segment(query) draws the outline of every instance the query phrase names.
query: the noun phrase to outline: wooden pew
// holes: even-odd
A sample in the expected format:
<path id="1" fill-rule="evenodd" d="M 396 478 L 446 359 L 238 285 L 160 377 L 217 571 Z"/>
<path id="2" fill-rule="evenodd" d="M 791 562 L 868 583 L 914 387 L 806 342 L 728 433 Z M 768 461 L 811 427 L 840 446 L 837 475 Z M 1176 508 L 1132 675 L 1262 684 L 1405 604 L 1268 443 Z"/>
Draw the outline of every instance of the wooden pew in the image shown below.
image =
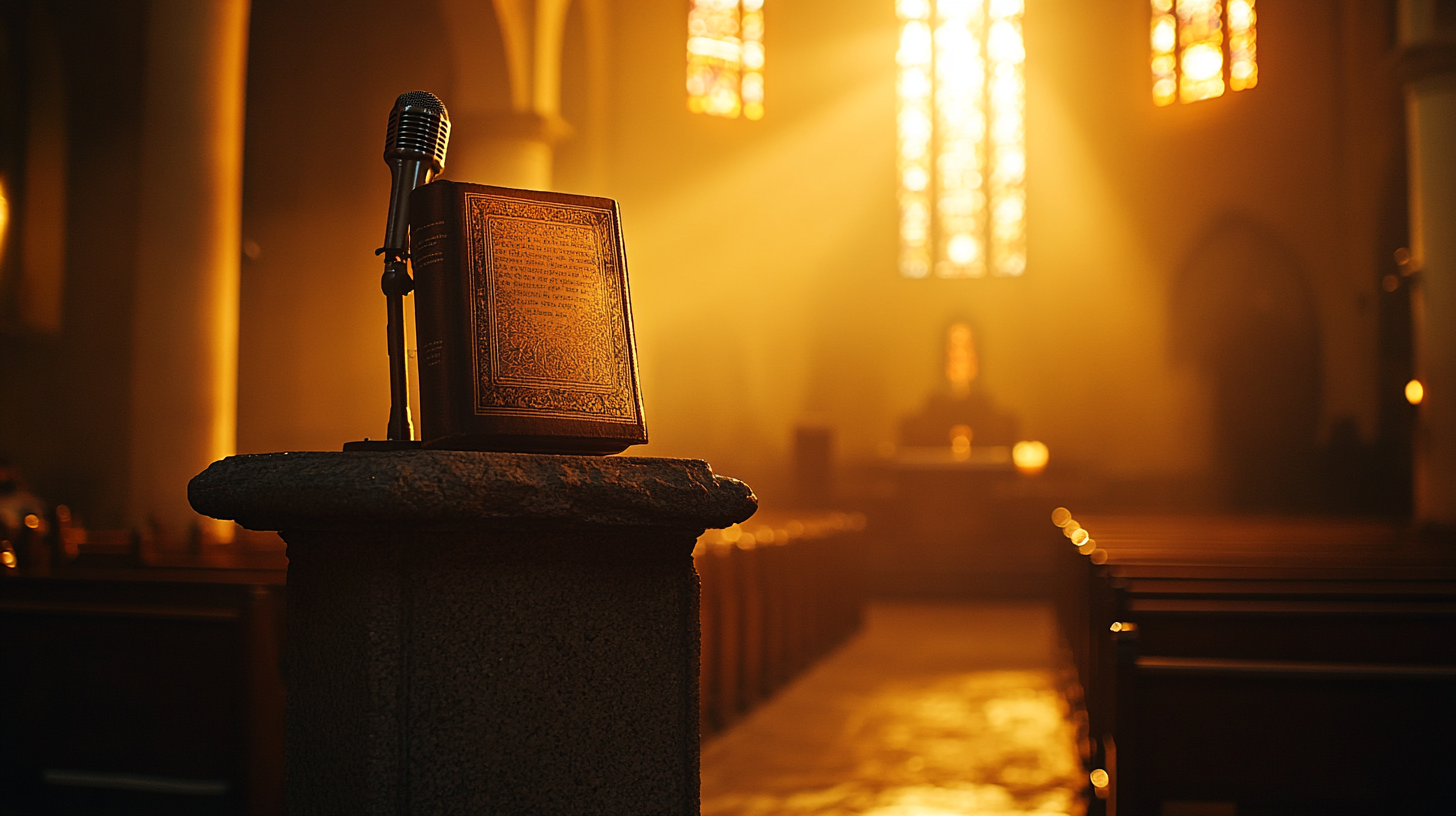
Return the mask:
<path id="1" fill-rule="evenodd" d="M 1395 525 L 1310 519 L 1168 518 L 1083 518 L 1076 522 L 1091 538 L 1080 549 L 1061 543 L 1061 621 L 1075 664 L 1087 716 L 1091 768 L 1108 772 L 1096 805 L 1120 814 L 1453 812 L 1456 802 L 1441 770 L 1456 761 L 1456 582 L 1456 552 L 1423 543 Z"/>
<path id="2" fill-rule="evenodd" d="M 261 814 L 281 812 L 283 696 L 278 657 L 283 634 L 285 560 L 281 548 L 252 553 L 244 547 L 155 551 L 135 534 L 90 532 L 76 547 L 61 548 L 40 568 L 10 568 L 0 579 L 0 678 L 6 691 L 0 710 L 0 812 L 164 812 Z M 734 530 L 709 532 L 693 554 L 702 584 L 701 613 L 700 724 L 704 736 L 721 732 L 858 629 L 865 599 L 860 571 L 862 516 L 838 513 L 768 514 Z M 142 656 L 172 642 L 185 643 L 149 663 Z M 149 724 L 145 733 L 114 725 L 139 720 Z M 85 709 L 96 715 L 88 722 L 67 713 Z M 208 750 L 188 749 L 199 738 Z"/>
<path id="3" fill-rule="evenodd" d="M 284 577 L 282 552 L 251 559 L 215 555 L 129 555 L 124 550 L 88 562 L 85 551 L 35 570 L 15 569 L 0 577 L 0 786 L 0 813 L 93 813 L 282 814 L 283 810 L 283 688 L 279 657 L 283 634 Z M 133 567 L 109 566 L 112 555 L 129 557 Z M 92 536 L 105 545 L 108 536 Z"/>
<path id="4" fill-rule="evenodd" d="M 706 532 L 693 554 L 701 583 L 700 727 L 705 738 L 726 729 L 859 629 L 865 597 L 861 572 L 863 516 L 840 513 L 761 513 L 744 525 Z"/>

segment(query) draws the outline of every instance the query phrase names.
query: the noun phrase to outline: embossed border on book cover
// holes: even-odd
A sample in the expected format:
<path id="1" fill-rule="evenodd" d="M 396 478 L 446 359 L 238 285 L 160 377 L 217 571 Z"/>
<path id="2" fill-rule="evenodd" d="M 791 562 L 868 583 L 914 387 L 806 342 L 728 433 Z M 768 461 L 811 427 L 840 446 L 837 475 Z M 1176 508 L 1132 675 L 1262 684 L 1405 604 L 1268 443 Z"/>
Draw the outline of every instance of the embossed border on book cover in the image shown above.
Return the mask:
<path id="1" fill-rule="evenodd" d="M 625 273 L 615 216 L 610 209 L 468 192 L 464 193 L 471 297 L 472 357 L 475 390 L 474 411 L 477 415 L 504 415 L 639 424 L 640 417 L 628 323 Z"/>

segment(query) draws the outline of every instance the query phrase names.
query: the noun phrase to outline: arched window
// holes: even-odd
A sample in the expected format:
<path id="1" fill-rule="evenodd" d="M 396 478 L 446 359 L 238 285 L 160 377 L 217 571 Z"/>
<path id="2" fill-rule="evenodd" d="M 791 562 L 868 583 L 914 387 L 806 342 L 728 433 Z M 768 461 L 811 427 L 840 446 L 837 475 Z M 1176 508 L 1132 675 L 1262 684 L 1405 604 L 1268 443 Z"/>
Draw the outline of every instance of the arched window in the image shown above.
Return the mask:
<path id="1" fill-rule="evenodd" d="M 991 275 L 1016 276 L 1025 271 L 1025 93 L 1022 0 L 896 0 L 901 26 L 897 56 L 899 107 L 897 122 L 900 220 L 899 270 L 906 277 L 972 278 Z"/>
<path id="2" fill-rule="evenodd" d="M 764 56 L 763 39 L 764 29 L 763 0 L 692 0 L 688 20 L 687 67 L 688 109 L 693 112 L 733 118 L 740 116 L 754 120 L 762 118 L 764 111 Z"/>
<path id="3" fill-rule="evenodd" d="M 1185 103 L 1222 96 L 1226 88 L 1236 91 L 1254 87 L 1257 83 L 1255 0 L 1228 0 L 1226 6 L 1218 0 L 1151 0 L 1152 10 L 1151 31 L 1153 94 L 1155 104 L 1165 106 L 1178 99 Z M 1225 55 L 1225 29 L 1227 38 Z"/>

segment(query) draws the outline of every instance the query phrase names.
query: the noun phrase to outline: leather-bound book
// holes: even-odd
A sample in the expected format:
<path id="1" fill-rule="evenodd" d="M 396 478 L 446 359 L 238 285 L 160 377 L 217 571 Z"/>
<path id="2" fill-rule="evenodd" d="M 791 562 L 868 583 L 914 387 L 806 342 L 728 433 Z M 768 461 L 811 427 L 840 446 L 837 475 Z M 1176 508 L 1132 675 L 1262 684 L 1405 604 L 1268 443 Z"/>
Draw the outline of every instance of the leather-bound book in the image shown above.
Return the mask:
<path id="1" fill-rule="evenodd" d="M 647 441 L 638 378 L 625 256 L 617 204 L 611 199 L 503 188 L 441 180 L 416 188 L 410 199 L 411 257 L 416 279 L 415 307 L 419 355 L 421 435 L 425 448 L 596 454 L 614 453 Z"/>

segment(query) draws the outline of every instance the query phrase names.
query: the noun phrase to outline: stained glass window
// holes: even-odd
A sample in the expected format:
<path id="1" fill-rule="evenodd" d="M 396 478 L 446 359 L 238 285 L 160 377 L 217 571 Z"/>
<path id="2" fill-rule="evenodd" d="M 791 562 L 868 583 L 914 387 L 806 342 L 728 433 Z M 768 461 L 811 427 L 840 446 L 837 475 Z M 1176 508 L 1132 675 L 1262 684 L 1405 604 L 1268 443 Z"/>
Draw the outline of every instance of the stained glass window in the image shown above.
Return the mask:
<path id="1" fill-rule="evenodd" d="M 1258 74 L 1256 56 L 1256 40 L 1254 0 L 1230 0 L 1227 9 L 1229 36 L 1229 85 L 1232 90 L 1237 91 L 1253 87 L 1257 84 Z"/>
<path id="2" fill-rule="evenodd" d="M 897 121 L 900 222 L 900 273 L 909 278 L 939 277 L 958 278 L 1021 274 L 1025 268 L 1025 213 L 1024 48 L 1021 24 L 1023 0 L 896 0 L 901 26 L 897 55 L 899 108 Z"/>
<path id="3" fill-rule="evenodd" d="M 1154 103 L 1161 106 L 1169 105 L 1176 99 L 1186 103 L 1222 96 L 1226 89 L 1237 91 L 1254 87 L 1257 83 L 1255 0 L 1151 0 L 1152 14 L 1150 38 Z"/>
<path id="4" fill-rule="evenodd" d="M 687 66 L 688 107 L 690 111 L 732 118 L 761 119 L 764 112 L 764 31 L 763 0 L 692 0 L 688 21 Z"/>

